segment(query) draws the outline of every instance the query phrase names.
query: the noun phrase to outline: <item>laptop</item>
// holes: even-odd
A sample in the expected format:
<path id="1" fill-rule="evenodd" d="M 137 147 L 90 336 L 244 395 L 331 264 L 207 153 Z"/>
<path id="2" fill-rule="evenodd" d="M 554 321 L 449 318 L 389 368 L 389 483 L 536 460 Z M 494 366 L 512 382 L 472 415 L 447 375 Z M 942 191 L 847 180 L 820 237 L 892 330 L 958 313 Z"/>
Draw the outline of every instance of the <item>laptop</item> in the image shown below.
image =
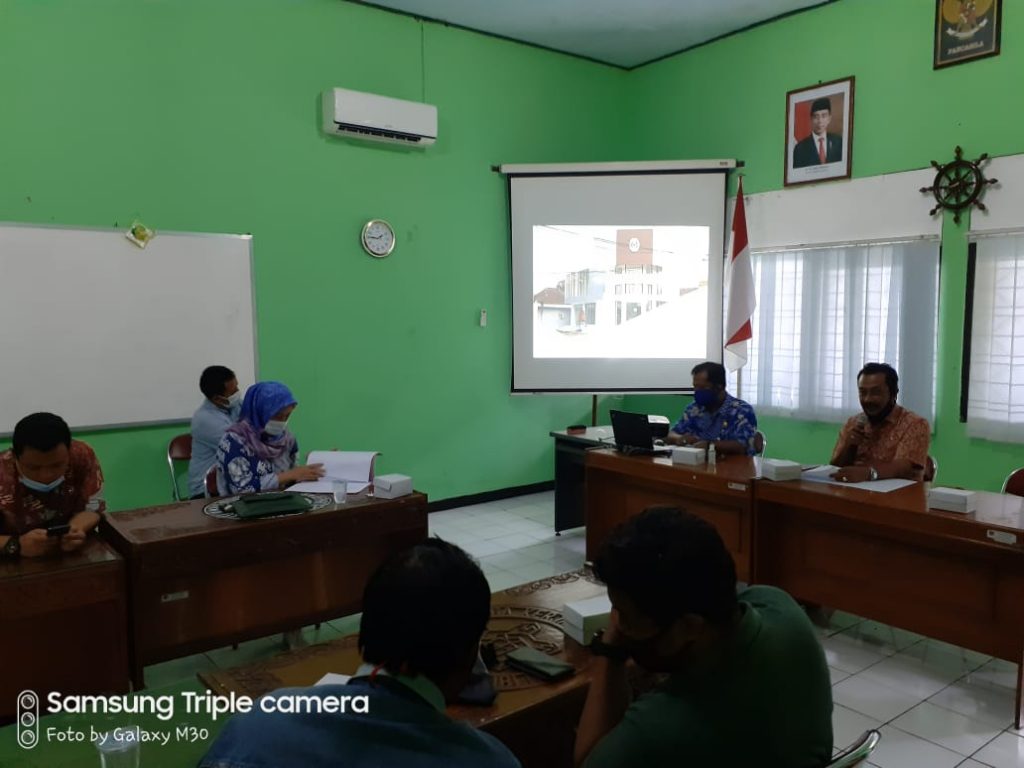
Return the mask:
<path id="1" fill-rule="evenodd" d="M 652 428 L 646 414 L 611 410 L 610 413 L 615 443 L 618 451 L 627 454 L 664 454 L 671 452 L 671 447 L 654 447 Z"/>

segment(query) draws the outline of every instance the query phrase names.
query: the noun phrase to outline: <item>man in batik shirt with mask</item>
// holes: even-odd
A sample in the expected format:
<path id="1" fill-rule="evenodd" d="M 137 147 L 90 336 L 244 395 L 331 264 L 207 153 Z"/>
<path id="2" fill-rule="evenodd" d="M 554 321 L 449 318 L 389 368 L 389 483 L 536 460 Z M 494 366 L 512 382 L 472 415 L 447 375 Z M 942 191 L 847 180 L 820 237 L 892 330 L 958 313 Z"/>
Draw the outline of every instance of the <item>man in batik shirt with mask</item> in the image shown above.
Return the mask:
<path id="1" fill-rule="evenodd" d="M 15 426 L 11 449 L 0 454 L 0 559 L 43 556 L 77 550 L 85 543 L 87 533 L 97 525 L 105 508 L 102 496 L 103 477 L 99 463 L 92 449 L 85 443 L 73 440 L 67 423 L 59 416 L 49 413 L 36 413 L 25 417 Z"/>
<path id="2" fill-rule="evenodd" d="M 703 448 L 714 445 L 716 455 L 734 454 L 751 455 L 755 453 L 754 438 L 758 428 L 755 413 L 749 404 L 726 393 L 726 370 L 720 363 L 704 362 L 692 368 L 694 402 L 686 408 L 682 416 L 665 438 L 665 443 Z"/>

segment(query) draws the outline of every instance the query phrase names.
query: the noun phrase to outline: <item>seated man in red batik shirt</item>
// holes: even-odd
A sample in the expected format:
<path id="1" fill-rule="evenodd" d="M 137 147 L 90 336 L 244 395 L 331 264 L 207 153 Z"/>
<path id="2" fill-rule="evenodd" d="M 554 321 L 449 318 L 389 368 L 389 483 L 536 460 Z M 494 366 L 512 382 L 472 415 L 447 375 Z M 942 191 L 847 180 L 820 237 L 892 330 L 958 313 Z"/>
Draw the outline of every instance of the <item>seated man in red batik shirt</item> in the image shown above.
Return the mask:
<path id="1" fill-rule="evenodd" d="M 36 557 L 77 550 L 84 544 L 87 533 L 97 525 L 106 506 L 102 497 L 103 473 L 93 450 L 85 443 L 73 440 L 67 423 L 59 416 L 48 413 L 36 413 L 25 417 L 15 426 L 11 449 L 0 454 L 0 558 Z"/>
<path id="2" fill-rule="evenodd" d="M 844 482 L 858 482 L 887 478 L 922 479 L 928 458 L 930 427 L 924 418 L 896 404 L 898 390 L 898 375 L 894 368 L 884 363 L 867 363 L 857 377 L 859 397 L 863 412 L 847 420 L 839 435 L 830 463 L 839 469 L 831 476 Z"/>

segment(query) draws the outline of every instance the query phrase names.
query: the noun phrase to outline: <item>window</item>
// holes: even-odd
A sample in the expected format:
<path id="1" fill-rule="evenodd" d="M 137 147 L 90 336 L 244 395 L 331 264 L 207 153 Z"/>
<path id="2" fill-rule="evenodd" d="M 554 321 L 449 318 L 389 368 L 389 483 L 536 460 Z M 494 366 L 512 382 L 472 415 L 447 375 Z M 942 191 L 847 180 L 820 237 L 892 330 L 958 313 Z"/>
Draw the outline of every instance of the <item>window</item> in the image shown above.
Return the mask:
<path id="1" fill-rule="evenodd" d="M 861 244 L 787 251 L 754 252 L 752 258 L 758 304 L 753 320 L 753 339 L 747 364 L 742 370 L 742 386 L 739 395 L 756 407 L 758 413 L 794 416 L 798 418 L 838 422 L 860 410 L 855 377 L 865 362 L 889 362 L 900 374 L 900 403 L 930 420 L 934 417 L 939 258 L 938 242 L 917 240 L 899 243 Z M 731 373 L 731 385 L 735 391 L 736 375 Z"/>
<path id="2" fill-rule="evenodd" d="M 977 238 L 975 248 L 973 306 L 971 321 L 967 409 L 967 433 L 972 436 L 1005 441 L 1024 442 L 1024 233 Z"/>

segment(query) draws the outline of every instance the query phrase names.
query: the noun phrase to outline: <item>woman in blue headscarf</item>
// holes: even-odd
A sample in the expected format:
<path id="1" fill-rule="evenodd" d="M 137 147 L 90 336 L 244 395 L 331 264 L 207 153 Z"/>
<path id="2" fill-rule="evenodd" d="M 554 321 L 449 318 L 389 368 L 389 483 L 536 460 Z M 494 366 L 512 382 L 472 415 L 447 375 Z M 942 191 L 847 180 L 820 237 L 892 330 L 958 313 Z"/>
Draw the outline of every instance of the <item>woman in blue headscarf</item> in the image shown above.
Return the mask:
<path id="1" fill-rule="evenodd" d="M 296 482 L 318 480 L 324 473 L 321 463 L 296 468 L 297 440 L 287 428 L 288 418 L 297 406 L 297 402 L 288 388 L 279 382 L 268 381 L 254 384 L 246 391 L 239 421 L 226 430 L 217 450 L 217 486 L 220 495 L 225 495 L 274 490 Z"/>

